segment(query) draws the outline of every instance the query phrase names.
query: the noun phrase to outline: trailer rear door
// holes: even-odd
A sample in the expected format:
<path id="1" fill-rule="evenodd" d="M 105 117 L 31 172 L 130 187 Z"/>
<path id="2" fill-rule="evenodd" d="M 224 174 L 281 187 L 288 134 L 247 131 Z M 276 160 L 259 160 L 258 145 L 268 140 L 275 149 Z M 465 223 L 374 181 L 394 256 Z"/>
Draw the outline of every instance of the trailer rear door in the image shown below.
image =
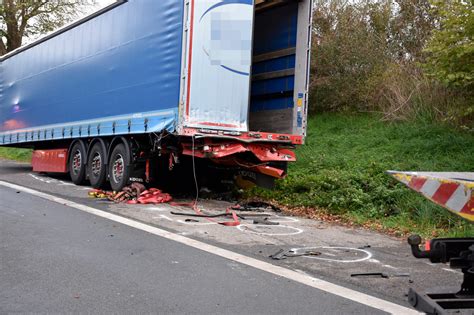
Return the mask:
<path id="1" fill-rule="evenodd" d="M 182 99 L 182 115 L 185 127 L 191 127 L 239 131 L 248 131 L 248 125 L 247 121 L 250 86 L 250 78 L 252 59 L 252 41 L 254 17 L 254 0 L 188 0 L 187 5 L 187 26 L 185 32 L 186 47 Z"/>

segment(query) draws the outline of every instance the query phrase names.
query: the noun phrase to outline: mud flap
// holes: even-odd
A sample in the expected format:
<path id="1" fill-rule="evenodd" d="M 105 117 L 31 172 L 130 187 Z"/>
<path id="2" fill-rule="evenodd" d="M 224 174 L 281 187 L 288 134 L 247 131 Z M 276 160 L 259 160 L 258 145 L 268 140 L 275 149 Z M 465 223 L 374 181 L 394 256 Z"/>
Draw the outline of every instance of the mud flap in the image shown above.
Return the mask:
<path id="1" fill-rule="evenodd" d="M 135 162 L 128 166 L 130 171 L 129 175 L 130 174 L 127 185 L 128 185 L 134 182 L 138 182 L 143 184 L 146 183 L 147 176 L 146 175 L 146 162 Z"/>

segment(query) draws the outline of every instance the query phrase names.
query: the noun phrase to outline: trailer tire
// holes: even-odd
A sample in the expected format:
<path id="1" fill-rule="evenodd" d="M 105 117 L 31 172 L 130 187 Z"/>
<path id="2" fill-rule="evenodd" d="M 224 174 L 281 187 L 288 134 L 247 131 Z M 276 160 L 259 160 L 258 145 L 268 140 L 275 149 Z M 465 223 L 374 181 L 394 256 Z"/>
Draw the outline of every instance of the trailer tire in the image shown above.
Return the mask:
<path id="1" fill-rule="evenodd" d="M 126 150 L 125 145 L 121 143 L 115 146 L 110 156 L 109 167 L 109 180 L 111 187 L 113 191 L 119 191 L 127 185 L 130 174 L 130 170 L 129 167 L 131 158 L 130 156 L 130 152 Z"/>
<path id="2" fill-rule="evenodd" d="M 89 178 L 90 183 L 93 188 L 101 188 L 106 182 L 107 168 L 106 163 L 106 153 L 101 142 L 96 142 L 91 148 L 89 152 L 88 161 L 88 167 L 87 167 Z"/>
<path id="3" fill-rule="evenodd" d="M 86 154 L 83 143 L 79 141 L 72 146 L 71 152 L 69 156 L 69 172 L 71 179 L 74 184 L 79 185 L 83 184 L 86 178 L 86 164 L 84 163 L 86 158 Z"/>

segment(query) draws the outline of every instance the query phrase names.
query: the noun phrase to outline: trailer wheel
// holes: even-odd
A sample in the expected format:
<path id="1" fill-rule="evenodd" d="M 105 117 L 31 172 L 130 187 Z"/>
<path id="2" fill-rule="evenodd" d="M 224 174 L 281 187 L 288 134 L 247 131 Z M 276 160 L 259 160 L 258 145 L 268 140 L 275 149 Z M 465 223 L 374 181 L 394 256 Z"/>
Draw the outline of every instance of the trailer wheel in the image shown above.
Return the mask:
<path id="1" fill-rule="evenodd" d="M 86 153 L 83 146 L 81 142 L 76 142 L 72 148 L 69 158 L 69 173 L 72 180 L 74 184 L 79 185 L 84 183 L 86 176 L 86 168 L 84 162 L 86 158 Z"/>
<path id="2" fill-rule="evenodd" d="M 112 190 L 116 191 L 120 191 L 124 187 L 125 187 L 128 181 L 130 173 L 129 169 L 130 159 L 130 154 L 125 148 L 124 144 L 118 144 L 113 150 L 110 156 L 109 167 L 109 179 Z"/>
<path id="3" fill-rule="evenodd" d="M 106 169 L 105 152 L 101 143 L 97 142 L 92 147 L 90 150 L 88 160 L 88 170 L 89 180 L 92 187 L 96 188 L 100 188 L 105 184 L 106 180 Z"/>

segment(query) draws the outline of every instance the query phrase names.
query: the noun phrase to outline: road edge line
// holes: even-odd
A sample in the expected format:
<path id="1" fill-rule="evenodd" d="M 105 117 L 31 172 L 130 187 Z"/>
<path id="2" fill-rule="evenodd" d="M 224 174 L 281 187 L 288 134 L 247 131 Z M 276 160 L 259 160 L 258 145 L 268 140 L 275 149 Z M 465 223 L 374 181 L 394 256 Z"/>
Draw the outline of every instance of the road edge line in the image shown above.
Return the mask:
<path id="1" fill-rule="evenodd" d="M 348 288 L 311 276 L 250 257 L 240 254 L 168 231 L 118 215 L 84 205 L 45 193 L 29 188 L 0 180 L 0 185 L 6 187 L 19 191 L 25 192 L 37 197 L 60 204 L 119 223 L 186 245 L 248 266 L 297 282 L 328 293 L 366 305 L 373 308 L 393 314 L 422 314 L 414 310 L 398 304 L 394 303 Z"/>

